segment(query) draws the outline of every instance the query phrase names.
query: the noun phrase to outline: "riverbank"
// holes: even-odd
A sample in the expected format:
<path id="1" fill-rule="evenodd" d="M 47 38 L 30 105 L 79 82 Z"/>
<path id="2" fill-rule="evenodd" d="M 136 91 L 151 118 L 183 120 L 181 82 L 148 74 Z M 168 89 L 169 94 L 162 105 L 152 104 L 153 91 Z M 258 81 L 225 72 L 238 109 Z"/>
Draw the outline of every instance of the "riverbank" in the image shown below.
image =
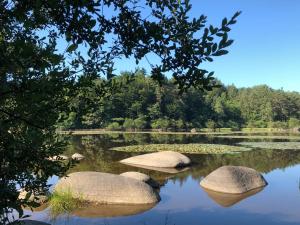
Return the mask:
<path id="1" fill-rule="evenodd" d="M 203 129 L 199 131 L 194 132 L 188 131 L 171 131 L 149 130 L 139 131 L 131 130 L 133 131 L 125 130 L 121 130 L 115 131 L 103 129 L 85 129 L 63 130 L 57 130 L 58 135 L 59 134 L 68 135 L 84 135 L 105 134 L 121 134 L 125 133 L 132 134 L 157 134 L 155 133 L 164 134 L 174 134 L 195 135 L 219 135 L 240 134 L 257 134 L 261 133 L 284 134 L 300 134 L 300 132 L 296 132 L 293 130 L 274 129 L 272 128 L 244 128 L 240 131 L 232 131 L 227 128 L 220 128 L 220 131 L 208 131 L 207 129 Z"/>

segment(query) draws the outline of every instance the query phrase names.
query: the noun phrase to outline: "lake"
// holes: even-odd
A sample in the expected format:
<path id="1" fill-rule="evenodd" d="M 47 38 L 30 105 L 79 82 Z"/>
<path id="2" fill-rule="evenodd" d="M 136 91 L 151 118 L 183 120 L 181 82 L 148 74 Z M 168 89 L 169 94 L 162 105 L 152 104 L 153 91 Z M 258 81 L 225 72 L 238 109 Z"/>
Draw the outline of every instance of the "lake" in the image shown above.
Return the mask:
<path id="1" fill-rule="evenodd" d="M 161 201 L 157 205 L 127 206 L 121 205 L 117 206 L 113 205 L 86 207 L 64 215 L 53 218 L 48 208 L 31 213 L 29 210 L 25 212 L 32 215 L 31 219 L 43 221 L 58 225 L 69 224 L 75 225 L 92 224 L 115 225 L 195 225 L 251 225 L 255 224 L 268 225 L 293 225 L 300 224 L 300 150 L 256 150 L 234 154 L 218 155 L 188 155 L 195 164 L 187 170 L 176 173 L 172 171 L 156 171 L 137 168 L 120 164 L 118 161 L 135 154 L 113 151 L 109 150 L 111 147 L 151 143 L 207 143 L 236 144 L 242 141 L 264 141 L 264 139 L 239 139 L 199 135 L 171 135 L 159 134 L 119 134 L 84 136 L 71 136 L 70 144 L 66 150 L 67 155 L 77 152 L 84 155 L 85 159 L 69 171 L 95 171 L 108 172 L 117 174 L 128 171 L 138 171 L 148 174 L 163 185 L 160 190 Z M 222 194 L 211 193 L 202 189 L 199 183 L 202 178 L 222 165 L 239 165 L 253 168 L 262 173 L 269 184 L 264 189 L 251 192 L 241 195 L 230 196 Z M 54 177 L 48 181 L 53 184 L 58 178 Z M 277 138 L 273 141 L 286 141 L 283 136 L 282 140 Z M 258 135 L 268 135 L 266 134 L 254 134 Z M 272 141 L 271 139 L 265 141 Z"/>

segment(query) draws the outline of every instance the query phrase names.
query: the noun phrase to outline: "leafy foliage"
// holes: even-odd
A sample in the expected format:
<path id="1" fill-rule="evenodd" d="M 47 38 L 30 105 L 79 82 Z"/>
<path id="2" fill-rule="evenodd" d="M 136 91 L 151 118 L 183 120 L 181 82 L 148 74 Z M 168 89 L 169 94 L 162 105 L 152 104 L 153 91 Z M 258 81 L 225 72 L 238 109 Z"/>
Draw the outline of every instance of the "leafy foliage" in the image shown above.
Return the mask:
<path id="1" fill-rule="evenodd" d="M 281 90 L 274 90 L 266 86 L 256 86 L 252 88 L 237 88 L 233 86 L 224 86 L 218 80 L 216 83 L 219 87 L 215 88 L 211 91 L 202 91 L 192 88 L 178 97 L 177 92 L 178 86 L 174 85 L 171 80 L 165 79 L 164 83 L 161 87 L 148 76 L 144 70 L 137 70 L 135 73 L 130 75 L 130 82 L 126 72 L 115 78 L 115 83 L 122 83 L 118 89 L 113 92 L 109 98 L 99 98 L 95 93 L 92 85 L 90 88 L 90 100 L 96 107 L 92 107 L 94 120 L 89 124 L 84 122 L 87 114 L 90 115 L 90 111 L 78 110 L 70 113 L 70 117 L 66 119 L 60 126 L 67 122 L 66 130 L 68 127 L 79 128 L 107 128 L 111 129 L 111 123 L 116 122 L 119 124 L 117 129 L 136 129 L 157 129 L 178 131 L 179 130 L 189 130 L 193 128 L 202 128 L 206 127 L 210 131 L 220 131 L 222 127 L 231 130 L 239 130 L 243 127 L 258 128 L 268 127 L 276 130 L 291 128 L 295 128 L 299 127 L 300 121 L 300 94 L 296 92 L 284 92 Z M 83 105 L 80 100 L 81 93 L 73 99 L 72 108 L 77 109 Z M 75 122 L 72 124 L 68 124 L 71 119 Z M 282 101 L 277 100 L 280 94 Z M 278 104 L 282 105 L 279 110 Z"/>
<path id="2" fill-rule="evenodd" d="M 57 162 L 47 161 L 47 158 L 59 154 L 63 148 L 63 144 L 55 135 L 55 124 L 58 119 L 63 126 L 71 128 L 79 125 L 90 126 L 97 124 L 103 125 L 107 120 L 102 118 L 103 111 L 102 104 L 96 105 L 93 100 L 109 96 L 112 91 L 120 86 L 114 79 L 114 60 L 123 57 L 132 58 L 138 62 L 149 54 L 155 54 L 161 61 L 156 65 L 152 65 L 151 77 L 162 83 L 164 73 L 169 72 L 173 75 L 174 81 L 179 87 L 180 92 L 184 92 L 190 87 L 201 89 L 212 89 L 213 73 L 200 68 L 201 62 L 212 61 L 214 57 L 226 54 L 233 41 L 228 38 L 228 33 L 235 22 L 239 12 L 230 19 L 224 19 L 219 27 L 207 26 L 204 14 L 197 18 L 189 18 L 189 12 L 192 7 L 188 0 L 184 1 L 173 0 L 169 1 L 150 0 L 142 1 L 134 0 L 72 1 L 8 0 L 0 1 L 0 20 L 1 24 L 0 35 L 0 124 L 1 186 L 0 198 L 1 209 L 5 212 L 15 209 L 22 213 L 21 203 L 17 201 L 17 186 L 38 191 L 46 186 L 46 181 L 49 176 L 62 174 L 65 167 Z M 133 114 L 137 117 L 144 108 L 138 103 L 131 105 Z M 78 108 L 66 107 L 75 96 L 78 101 L 74 106 Z M 150 12 L 150 16 L 144 17 L 141 6 Z M 0 219 L 7 223 L 5 214 Z M 99 76 L 103 78 L 95 81 Z"/>

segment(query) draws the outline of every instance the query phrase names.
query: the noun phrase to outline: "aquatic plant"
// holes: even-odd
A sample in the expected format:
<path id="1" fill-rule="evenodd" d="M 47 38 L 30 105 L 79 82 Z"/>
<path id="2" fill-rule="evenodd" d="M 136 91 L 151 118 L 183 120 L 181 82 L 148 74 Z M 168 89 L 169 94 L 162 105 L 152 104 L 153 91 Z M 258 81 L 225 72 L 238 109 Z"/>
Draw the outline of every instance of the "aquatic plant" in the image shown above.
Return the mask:
<path id="1" fill-rule="evenodd" d="M 72 212 L 72 211 L 85 205 L 85 200 L 84 202 L 82 198 L 74 198 L 71 191 L 69 190 L 65 190 L 67 191 L 54 191 L 51 196 L 50 199 L 49 203 L 50 207 L 50 213 L 52 217 L 56 217 L 59 215 Z"/>
<path id="2" fill-rule="evenodd" d="M 300 142 L 240 142 L 239 145 L 245 146 L 253 148 L 268 149 L 288 150 L 300 150 Z"/>
<path id="3" fill-rule="evenodd" d="M 148 152 L 169 151 L 174 151 L 182 153 L 199 154 L 218 154 L 235 153 L 252 150 L 249 148 L 238 146 L 227 145 L 213 144 L 149 144 L 147 145 L 137 145 L 118 147 L 111 148 L 111 150 L 117 151 L 130 152 Z"/>

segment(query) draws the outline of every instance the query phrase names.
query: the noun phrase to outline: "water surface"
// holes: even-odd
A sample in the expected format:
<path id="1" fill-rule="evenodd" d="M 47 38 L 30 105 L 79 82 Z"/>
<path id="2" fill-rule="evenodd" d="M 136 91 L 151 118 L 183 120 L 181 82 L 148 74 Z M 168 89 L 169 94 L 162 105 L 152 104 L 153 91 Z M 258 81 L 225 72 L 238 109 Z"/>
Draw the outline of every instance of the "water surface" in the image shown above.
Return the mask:
<path id="1" fill-rule="evenodd" d="M 256 150 L 237 154 L 217 155 L 189 155 L 194 164 L 190 169 L 176 174 L 157 171 L 122 165 L 118 161 L 134 154 L 110 151 L 111 147 L 127 145 L 153 143 L 211 143 L 234 144 L 245 140 L 239 140 L 192 135 L 136 134 L 114 134 L 112 135 L 78 136 L 71 137 L 71 143 L 65 153 L 70 155 L 75 152 L 83 154 L 86 158 L 73 168 L 69 172 L 82 171 L 95 171 L 108 172 L 117 174 L 128 171 L 139 171 L 150 175 L 163 185 L 160 190 L 161 201 L 157 205 L 131 206 L 104 206 L 90 207 L 76 210 L 70 214 L 52 218 L 48 209 L 37 211 L 32 214 L 32 219 L 39 220 L 59 225 L 68 224 L 72 225 L 95 224 L 141 225 L 145 224 L 154 225 L 175 225 L 198 224 L 209 225 L 251 225 L 255 224 L 272 225 L 293 225 L 300 224 L 300 192 L 299 188 L 300 174 L 300 151 L 292 150 Z M 215 169 L 223 165 L 239 165 L 253 168 L 262 173 L 269 184 L 263 189 L 254 191 L 243 195 L 231 196 L 210 192 L 201 188 L 199 184 L 201 179 Z M 53 178 L 48 182 L 55 183 L 58 178 Z M 264 141 L 254 139 L 253 141 Z"/>

